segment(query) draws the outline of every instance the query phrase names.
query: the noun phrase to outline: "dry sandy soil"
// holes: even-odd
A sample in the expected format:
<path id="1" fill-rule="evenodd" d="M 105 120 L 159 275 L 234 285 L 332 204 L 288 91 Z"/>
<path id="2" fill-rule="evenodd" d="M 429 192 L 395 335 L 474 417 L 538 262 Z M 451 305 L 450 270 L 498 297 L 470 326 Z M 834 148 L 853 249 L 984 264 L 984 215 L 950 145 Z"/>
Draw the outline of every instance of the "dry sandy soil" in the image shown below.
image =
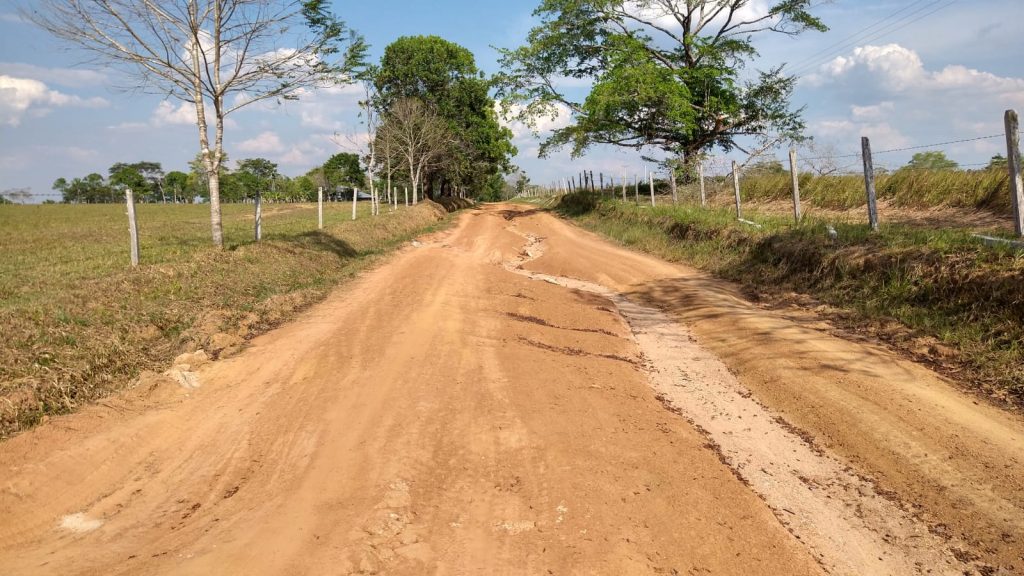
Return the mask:
<path id="1" fill-rule="evenodd" d="M 235 357 L 210 363 L 190 358 L 164 376 L 145 376 L 132 392 L 34 429 L 0 445 L 0 574 L 988 574 L 1024 572 L 1024 421 L 965 395 L 940 377 L 877 346 L 840 339 L 816 322 L 756 308 L 729 286 L 691 270 L 619 248 L 550 216 L 517 206 L 492 206 L 464 214 L 456 229 L 422 239 L 287 326 L 253 340 Z"/>

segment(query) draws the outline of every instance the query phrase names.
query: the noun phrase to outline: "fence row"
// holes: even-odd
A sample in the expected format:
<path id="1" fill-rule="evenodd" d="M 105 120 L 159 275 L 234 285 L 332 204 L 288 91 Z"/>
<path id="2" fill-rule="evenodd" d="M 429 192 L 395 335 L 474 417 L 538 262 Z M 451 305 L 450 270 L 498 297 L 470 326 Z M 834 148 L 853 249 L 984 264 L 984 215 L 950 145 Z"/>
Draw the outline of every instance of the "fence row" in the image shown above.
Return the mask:
<path id="1" fill-rule="evenodd" d="M 640 202 L 642 187 L 646 187 L 645 196 L 649 194 L 651 206 L 657 205 L 653 172 L 647 171 L 642 181 L 637 174 L 630 183 L 625 172 L 617 185 L 613 176 L 608 179 L 610 186 L 606 186 L 604 173 L 599 173 L 596 181 L 594 171 L 583 171 L 555 183 L 547 192 L 537 189 L 528 190 L 526 196 L 558 194 L 586 191 L 595 193 L 599 191 L 617 195 L 621 188 L 622 201 L 626 201 L 629 191 Z M 1015 110 L 1007 110 L 1004 115 L 1005 136 L 1007 151 L 1007 166 L 1015 232 L 1018 238 L 1024 238 L 1024 182 L 1022 182 L 1019 115 Z M 871 142 L 868 137 L 861 137 L 861 153 L 834 157 L 832 158 L 859 157 L 863 162 L 864 187 L 867 204 L 867 222 L 872 230 L 878 230 L 879 224 L 874 159 L 874 155 L 929 148 L 949 144 L 1001 137 L 1002 134 L 958 141 L 872 152 Z M 794 219 L 798 223 L 803 219 L 800 192 L 800 175 L 796 150 L 789 150 L 789 157 Z M 741 169 L 737 161 L 732 161 L 730 175 L 734 194 L 737 219 L 743 220 L 740 186 Z M 703 163 L 697 163 L 700 202 L 703 207 L 707 205 L 706 183 Z M 678 202 L 676 180 L 674 176 L 668 178 L 673 202 Z"/>

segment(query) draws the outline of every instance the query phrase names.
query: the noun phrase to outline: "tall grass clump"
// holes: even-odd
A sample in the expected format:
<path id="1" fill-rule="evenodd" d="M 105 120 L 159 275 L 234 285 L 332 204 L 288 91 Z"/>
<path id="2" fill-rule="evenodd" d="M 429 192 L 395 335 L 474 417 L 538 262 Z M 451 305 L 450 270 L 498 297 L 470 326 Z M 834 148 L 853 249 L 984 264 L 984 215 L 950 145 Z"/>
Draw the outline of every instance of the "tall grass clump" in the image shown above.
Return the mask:
<path id="1" fill-rule="evenodd" d="M 585 227 L 629 246 L 675 261 L 684 262 L 746 286 L 765 296 L 794 292 L 806 294 L 842 310 L 843 321 L 876 334 L 913 355 L 952 368 L 960 379 L 1001 398 L 1024 404 L 1024 251 L 983 246 L 965 229 L 937 230 L 887 223 L 875 234 L 862 224 L 832 223 L 838 238 L 826 234 L 826 222 L 809 217 L 796 227 L 788 217 L 749 213 L 762 227 L 757 228 L 738 222 L 730 208 L 702 208 L 691 205 L 651 207 L 613 201 L 601 201 L 588 211 L 578 209 L 587 203 L 566 196 L 559 211 Z M 902 325 L 903 330 L 888 330 L 893 325 Z"/>

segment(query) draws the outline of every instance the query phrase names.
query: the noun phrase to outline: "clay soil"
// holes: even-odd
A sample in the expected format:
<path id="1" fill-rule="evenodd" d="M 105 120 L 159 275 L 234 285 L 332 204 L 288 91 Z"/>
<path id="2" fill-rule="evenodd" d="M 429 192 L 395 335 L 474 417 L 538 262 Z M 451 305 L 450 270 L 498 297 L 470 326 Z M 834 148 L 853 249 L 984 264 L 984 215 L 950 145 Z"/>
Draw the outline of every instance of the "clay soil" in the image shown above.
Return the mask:
<path id="1" fill-rule="evenodd" d="M 168 376 L 146 375 L 133 390 L 67 417 L 59 417 L 0 445 L 0 574 L 668 574 L 995 573 L 1024 571 L 1024 425 L 1019 418 L 974 400 L 926 369 L 879 346 L 843 340 L 807 319 L 764 310 L 744 300 L 732 287 L 686 268 L 621 249 L 547 214 L 506 204 L 466 212 L 455 229 L 419 240 L 291 323 L 257 338 L 231 358 L 179 367 Z"/>

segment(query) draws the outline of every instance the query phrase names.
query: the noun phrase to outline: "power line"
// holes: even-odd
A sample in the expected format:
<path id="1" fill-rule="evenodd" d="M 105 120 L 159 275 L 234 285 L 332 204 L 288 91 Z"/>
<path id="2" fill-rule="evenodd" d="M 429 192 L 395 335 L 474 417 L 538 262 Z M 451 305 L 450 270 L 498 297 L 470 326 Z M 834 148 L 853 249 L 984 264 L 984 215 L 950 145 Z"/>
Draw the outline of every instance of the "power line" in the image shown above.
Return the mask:
<path id="1" fill-rule="evenodd" d="M 991 135 L 929 144 L 884 150 L 872 151 L 872 156 L 876 155 L 938 147 L 970 142 L 998 138 L 1005 138 L 1004 134 Z M 841 159 L 845 158 L 862 157 L 862 153 L 854 153 L 835 156 L 828 156 L 809 158 L 805 158 L 802 160 L 808 160 Z"/>
<path id="2" fill-rule="evenodd" d="M 894 17 L 916 5 L 929 0 L 915 0 L 915 1 L 890 14 L 870 25 L 824 48 L 817 54 L 808 57 L 793 64 L 794 69 L 800 69 L 806 64 L 816 60 L 824 53 L 832 53 L 830 51 L 845 45 L 851 41 L 856 42 L 858 37 L 872 29 L 884 23 Z"/>
<path id="3" fill-rule="evenodd" d="M 844 43 L 840 48 L 827 53 L 823 59 L 819 57 L 811 63 L 795 67 L 793 74 L 799 76 L 813 70 L 832 59 L 841 52 L 858 43 L 868 44 L 886 35 L 894 33 L 920 21 L 950 6 L 960 0 L 951 0 L 943 4 L 944 0 L 934 0 L 928 4 L 924 5 L 899 19 L 891 24 L 867 37 Z"/>

